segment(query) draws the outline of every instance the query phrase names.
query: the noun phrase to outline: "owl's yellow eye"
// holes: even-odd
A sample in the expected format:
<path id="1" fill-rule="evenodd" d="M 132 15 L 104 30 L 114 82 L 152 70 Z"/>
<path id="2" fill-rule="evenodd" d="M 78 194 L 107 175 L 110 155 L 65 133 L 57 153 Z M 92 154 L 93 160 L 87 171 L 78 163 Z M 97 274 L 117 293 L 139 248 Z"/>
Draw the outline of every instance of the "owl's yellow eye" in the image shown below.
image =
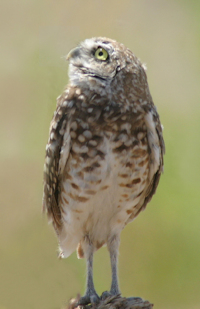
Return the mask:
<path id="1" fill-rule="evenodd" d="M 95 57 L 99 60 L 106 61 L 108 57 L 108 52 L 104 49 L 100 47 L 96 50 L 95 55 Z"/>

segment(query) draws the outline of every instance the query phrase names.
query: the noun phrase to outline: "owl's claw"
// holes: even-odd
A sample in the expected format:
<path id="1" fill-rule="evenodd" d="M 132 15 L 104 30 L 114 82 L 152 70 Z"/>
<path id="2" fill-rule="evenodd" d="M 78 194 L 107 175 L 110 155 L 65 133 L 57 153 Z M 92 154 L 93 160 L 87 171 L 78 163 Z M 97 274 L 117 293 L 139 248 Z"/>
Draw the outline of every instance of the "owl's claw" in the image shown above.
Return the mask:
<path id="1" fill-rule="evenodd" d="M 122 294 L 120 292 L 116 293 L 114 293 L 111 291 L 104 291 L 101 296 L 101 299 L 104 300 L 109 297 L 114 296 L 119 296 Z"/>
<path id="2" fill-rule="evenodd" d="M 106 291 L 104 291 L 101 296 L 101 299 L 104 300 L 108 297 L 111 296 L 110 292 Z"/>
<path id="3" fill-rule="evenodd" d="M 95 293 L 94 293 L 90 295 L 87 294 L 80 298 L 76 305 L 76 307 L 80 306 L 84 306 L 90 304 L 95 304 L 93 303 L 97 304 L 100 300 L 99 296 Z"/>

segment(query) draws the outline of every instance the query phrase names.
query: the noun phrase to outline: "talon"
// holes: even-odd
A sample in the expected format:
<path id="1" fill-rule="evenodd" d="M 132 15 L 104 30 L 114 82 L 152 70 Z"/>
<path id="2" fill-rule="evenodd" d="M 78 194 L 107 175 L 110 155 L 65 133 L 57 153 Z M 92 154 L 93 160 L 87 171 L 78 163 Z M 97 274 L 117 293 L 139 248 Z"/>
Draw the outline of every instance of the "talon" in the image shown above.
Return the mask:
<path id="1" fill-rule="evenodd" d="M 101 296 L 101 299 L 104 300 L 108 297 L 111 296 L 111 293 L 107 291 L 104 291 Z"/>
<path id="2" fill-rule="evenodd" d="M 90 300 L 92 304 L 97 303 L 98 303 L 100 299 L 99 298 L 97 295 L 91 295 L 90 298 Z"/>
<path id="3" fill-rule="evenodd" d="M 98 303 L 100 299 L 98 295 L 97 294 L 94 294 L 90 295 L 86 295 L 80 298 L 81 299 L 77 302 L 76 307 L 81 306 L 85 306 L 89 304 L 94 304 Z"/>
<path id="4" fill-rule="evenodd" d="M 80 298 L 76 305 L 76 307 L 81 306 L 79 305 L 84 306 L 90 303 L 90 297 L 88 296 L 84 296 Z"/>

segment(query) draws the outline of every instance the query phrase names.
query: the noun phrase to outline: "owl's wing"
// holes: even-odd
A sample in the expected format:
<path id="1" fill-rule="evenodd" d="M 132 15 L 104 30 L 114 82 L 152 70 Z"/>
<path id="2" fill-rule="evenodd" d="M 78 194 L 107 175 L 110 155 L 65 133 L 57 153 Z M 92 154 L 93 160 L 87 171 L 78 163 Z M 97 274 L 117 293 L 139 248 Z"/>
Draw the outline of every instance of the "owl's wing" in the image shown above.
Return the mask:
<path id="1" fill-rule="evenodd" d="M 126 223 L 126 224 L 130 222 L 139 214 L 141 210 L 144 210 L 147 204 L 151 199 L 155 192 L 158 185 L 161 174 L 163 171 L 163 158 L 165 151 L 165 146 L 162 134 L 162 128 L 160 122 L 159 117 L 155 109 L 151 109 L 145 116 L 145 122 L 147 130 L 147 136 L 149 151 L 149 180 L 146 188 L 141 196 L 141 199 L 139 203 L 135 208 L 135 212 L 131 214 Z"/>
<path id="2" fill-rule="evenodd" d="M 160 122 L 159 117 L 155 109 L 148 112 L 145 117 L 145 121 L 147 129 L 147 137 L 149 149 L 150 162 L 149 179 L 149 183 L 147 188 L 145 191 L 145 198 L 142 207 L 143 210 L 147 204 L 151 199 L 157 188 L 162 171 L 163 173 L 163 168 L 164 162 L 163 158 L 165 151 L 165 146 L 162 133 L 162 128 Z"/>
<path id="3" fill-rule="evenodd" d="M 56 230 L 60 229 L 62 224 L 61 217 L 61 210 L 59 206 L 60 181 L 64 168 L 69 156 L 71 141 L 69 131 L 69 115 L 67 107 L 67 102 L 63 97 L 59 97 L 57 107 L 50 125 L 49 138 L 46 148 L 46 154 L 44 168 L 44 180 L 43 203 L 43 210 L 47 212 L 49 218 L 52 222 Z"/>

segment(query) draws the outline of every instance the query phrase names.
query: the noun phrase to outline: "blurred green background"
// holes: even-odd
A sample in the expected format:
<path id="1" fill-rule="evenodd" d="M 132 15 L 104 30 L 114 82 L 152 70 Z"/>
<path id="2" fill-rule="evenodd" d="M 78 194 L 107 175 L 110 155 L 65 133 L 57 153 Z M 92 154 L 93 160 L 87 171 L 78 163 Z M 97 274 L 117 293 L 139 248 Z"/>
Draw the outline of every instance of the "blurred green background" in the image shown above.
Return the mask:
<path id="1" fill-rule="evenodd" d="M 132 50 L 148 67 L 147 73 L 151 92 L 164 126 L 164 136 L 166 144 L 165 170 L 156 194 L 146 210 L 122 232 L 119 261 L 119 274 L 121 291 L 124 296 L 140 296 L 153 302 L 158 309 L 200 309 L 200 148 L 200 1 L 144 0 L 80 0 L 70 1 L 24 0 L 12 1 L 2 0 L 0 12 L 1 37 L 0 42 L 0 93 L 1 97 L 0 128 L 1 149 L 0 154 L 0 282 L 0 309 L 59 309 L 71 297 L 75 296 L 77 292 L 84 293 L 85 281 L 85 260 L 77 260 L 75 253 L 66 260 L 58 260 L 56 255 L 57 240 L 53 231 L 41 213 L 43 166 L 45 150 L 50 122 L 56 103 L 56 98 L 62 91 L 68 79 L 66 62 L 64 56 L 81 41 L 92 36 L 107 36 L 122 42 Z M 103 248 L 96 253 L 94 266 L 95 284 L 99 293 L 110 288 L 110 268 L 107 249 Z"/>

